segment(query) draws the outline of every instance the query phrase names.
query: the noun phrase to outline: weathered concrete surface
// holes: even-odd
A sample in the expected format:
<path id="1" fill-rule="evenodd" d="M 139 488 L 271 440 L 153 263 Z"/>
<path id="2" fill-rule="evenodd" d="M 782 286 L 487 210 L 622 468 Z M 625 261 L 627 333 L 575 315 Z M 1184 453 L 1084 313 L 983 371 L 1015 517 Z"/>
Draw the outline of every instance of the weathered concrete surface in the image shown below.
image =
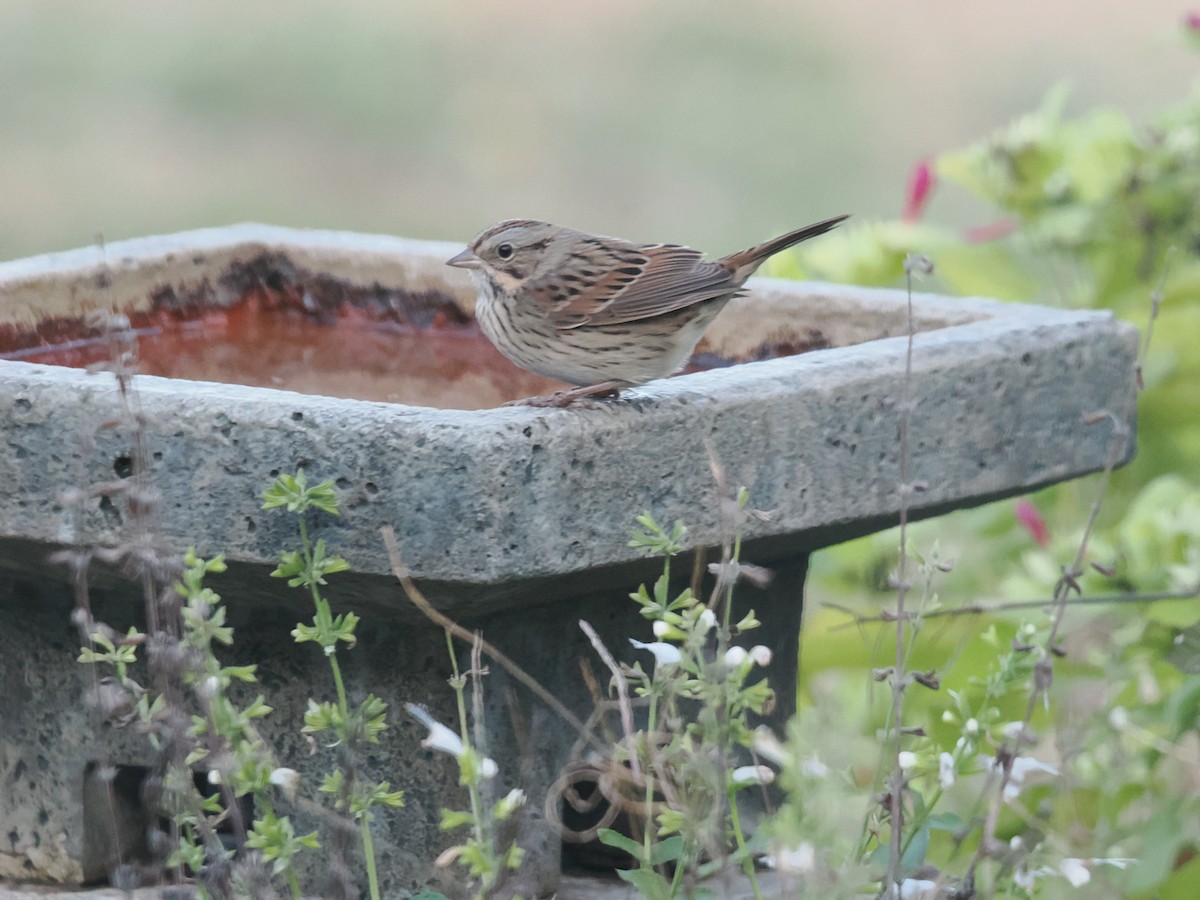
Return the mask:
<path id="1" fill-rule="evenodd" d="M 315 533 L 351 562 L 354 572 L 330 580 L 334 604 L 366 614 L 360 645 L 342 659 L 352 696 L 373 691 L 389 703 L 393 726 L 363 771 L 409 792 L 405 809 L 381 816 L 376 844 L 389 890 L 406 891 L 432 878 L 429 862 L 450 841 L 436 830 L 437 809 L 464 804 L 451 761 L 420 749 L 421 729 L 400 717 L 403 701 L 424 702 L 447 722 L 453 718 L 442 632 L 415 615 L 390 577 L 379 526 L 394 527 L 409 568 L 440 606 L 523 664 L 573 709 L 588 710 L 578 664 L 594 658 L 576 623 L 586 617 L 623 660 L 627 637 L 650 637 L 625 592 L 656 573 L 626 546 L 632 516 L 648 508 L 662 521 L 686 520 L 691 548 L 714 546 L 724 537 L 706 442 L 769 517 L 748 522 L 747 559 L 777 566 L 782 575 L 768 592 L 743 591 L 777 640 L 773 683 L 792 686 L 805 554 L 810 549 L 887 525 L 897 517 L 898 439 L 906 302 L 901 293 L 759 281 L 712 326 L 710 346 L 733 355 L 772 336 L 819 332 L 840 347 L 657 382 L 597 408 L 451 411 L 342 400 L 255 388 L 140 377 L 136 383 L 160 501 L 159 531 L 169 545 L 224 553 L 238 563 L 212 585 L 228 599 L 238 639 L 230 661 L 257 662 L 274 713 L 266 727 L 275 747 L 313 786 L 329 759 L 312 756 L 298 733 L 307 696 L 331 697 L 327 668 L 312 646 L 294 647 L 288 631 L 311 613 L 307 599 L 267 577 L 279 549 L 295 545 L 292 518 L 260 511 L 260 494 L 275 473 L 305 466 L 313 477 L 336 480 L 345 515 L 314 518 Z M 78 531 L 56 502 L 62 489 L 118 478 L 128 469 L 129 438 L 116 429 L 97 429 L 119 409 L 111 378 L 50 366 L 0 361 L 0 611 L 0 820 L 10 827 L 0 853 L 0 874 L 76 880 L 87 862 L 82 773 L 96 760 L 134 766 L 147 758 L 135 735 L 95 727 L 81 700 L 89 676 L 74 660 L 79 642 L 69 622 L 71 586 L 44 562 L 54 545 L 118 541 L 124 525 L 119 506 L 98 500 Z M 1084 425 L 1084 416 L 1104 409 L 1132 430 L 1135 332 L 1108 315 L 919 296 L 913 369 L 912 478 L 928 487 L 912 499 L 918 516 L 1015 493 L 1103 467 L 1113 424 Z M 29 321 L 40 305 L 66 316 L 114 301 L 136 305 L 162 289 L 220 297 L 228 267 L 267 252 L 289 279 L 321 271 L 360 284 L 403 282 L 471 307 L 470 288 L 441 262 L 458 248 L 381 238 L 246 227 L 109 246 L 103 268 L 94 250 L 0 265 L 0 321 Z M 519 783 L 535 798 L 522 822 L 531 856 L 523 891 L 554 889 L 558 846 L 540 819 L 539 793 L 565 759 L 574 736 L 493 665 L 488 681 L 490 751 L 501 763 L 500 791 Z M 98 616 L 121 628 L 138 619 L 136 590 L 115 578 L 99 579 L 93 591 Z M 320 822 L 298 809 L 303 828 Z"/>

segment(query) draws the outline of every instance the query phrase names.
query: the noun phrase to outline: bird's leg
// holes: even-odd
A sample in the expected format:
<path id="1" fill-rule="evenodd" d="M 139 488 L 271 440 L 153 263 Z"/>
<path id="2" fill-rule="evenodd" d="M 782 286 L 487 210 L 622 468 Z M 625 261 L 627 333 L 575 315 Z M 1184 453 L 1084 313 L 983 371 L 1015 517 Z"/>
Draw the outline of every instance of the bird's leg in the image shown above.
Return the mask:
<path id="1" fill-rule="evenodd" d="M 558 408 L 570 406 L 578 401 L 588 399 L 598 399 L 616 397 L 621 389 L 631 386 L 628 381 L 611 380 L 592 385 L 582 386 L 557 392 L 546 396 L 538 396 L 506 402 L 504 406 L 529 406 L 549 408 Z"/>

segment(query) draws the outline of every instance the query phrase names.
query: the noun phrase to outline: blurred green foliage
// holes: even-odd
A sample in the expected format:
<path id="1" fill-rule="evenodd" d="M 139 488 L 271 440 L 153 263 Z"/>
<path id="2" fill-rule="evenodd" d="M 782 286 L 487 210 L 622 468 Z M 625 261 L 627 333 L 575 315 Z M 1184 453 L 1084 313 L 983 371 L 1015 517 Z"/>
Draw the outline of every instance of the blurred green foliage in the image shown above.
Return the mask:
<path id="1" fill-rule="evenodd" d="M 1196 494 L 1196 463 L 1200 450 L 1200 272 L 1200 89 L 1140 126 L 1115 109 L 1099 108 L 1071 118 L 1063 113 L 1068 91 L 1062 85 L 1051 90 L 1040 107 L 972 146 L 943 154 L 915 176 L 908 219 L 855 226 L 775 263 L 770 274 L 892 286 L 902 281 L 904 259 L 911 253 L 924 253 L 935 262 L 934 287 L 951 292 L 1108 310 L 1148 331 L 1152 306 L 1159 305 L 1150 350 L 1143 363 L 1136 462 L 1116 475 L 1103 517 L 1097 551 L 1131 540 L 1112 533 L 1139 491 L 1161 476 L 1175 474 L 1173 491 Z M 986 542 L 986 559 L 973 560 L 974 586 L 992 585 L 1032 541 L 1005 505 L 956 515 L 960 528 Z M 965 189 L 992 206 L 996 220 L 986 227 L 960 232 L 920 222 L 919 214 L 938 179 Z M 894 554 L 894 535 L 877 536 L 838 549 L 816 569 L 833 594 L 861 580 L 864 573 L 886 571 Z M 1081 525 L 1090 497 L 1079 483 L 1050 488 L 1034 497 L 1052 535 L 1062 535 Z"/>
<path id="2" fill-rule="evenodd" d="M 1080 580 L 1084 594 L 1191 593 L 1190 599 L 1077 606 L 1066 612 L 1066 657 L 1056 662 L 1053 702 L 1032 720 L 1044 740 L 1030 752 L 1058 760 L 1065 778 L 1027 792 L 1023 812 L 1004 810 L 996 836 L 1026 842 L 1026 874 L 1043 871 L 1032 894 L 1023 894 L 1019 879 L 989 887 L 1007 896 L 1056 896 L 1074 859 L 1086 861 L 1098 896 L 1192 897 L 1200 884 L 1200 808 L 1194 791 L 1200 761 L 1200 602 L 1194 596 L 1200 581 L 1200 353 L 1200 89 L 1141 124 L 1110 107 L 1066 115 L 1067 88 L 1052 88 L 1038 108 L 969 147 L 943 154 L 914 171 L 905 218 L 858 225 L 774 263 L 770 274 L 890 286 L 902 284 L 906 256 L 918 252 L 934 260 L 936 289 L 1072 307 L 1105 309 L 1153 334 L 1143 364 L 1136 460 L 1114 476 L 1084 564 L 1096 563 Z M 884 729 L 891 692 L 881 686 L 863 691 L 857 672 L 891 664 L 895 625 L 871 618 L 893 603 L 898 538 L 894 530 L 822 551 L 812 561 L 801 665 L 802 722 L 835 714 L 841 728 L 873 742 Z M 960 605 L 1046 598 L 1077 551 L 1098 484 L 1088 479 L 1044 490 L 1026 501 L 999 503 L 910 526 L 909 545 L 919 557 L 930 546 L 954 562 L 953 571 L 927 586 L 919 605 L 925 615 Z M 939 797 L 949 816 L 978 816 L 978 783 L 967 769 L 953 786 L 938 786 L 936 760 L 967 737 L 950 696 L 971 699 L 1019 630 L 1046 622 L 1041 610 L 996 610 L 923 620 L 909 661 L 912 670 L 937 669 L 942 691 L 907 691 L 905 725 L 923 728 L 926 737 L 911 745 L 926 768 L 915 771 L 914 797 Z M 970 193 L 993 210 L 991 224 L 962 232 L 923 222 L 924 207 L 939 180 Z M 920 861 L 960 873 L 978 835 L 961 847 L 932 815 Z M 1019 719 L 1028 690 L 1018 689 L 985 705 L 997 721 Z M 867 766 L 860 760 L 841 772 L 843 784 L 863 785 Z M 820 738 L 801 726 L 792 745 L 820 749 Z M 792 813 L 790 838 L 806 840 L 805 816 Z"/>
<path id="3" fill-rule="evenodd" d="M 912 220 L 867 224 L 820 243 L 774 265 L 772 274 L 822 278 L 848 283 L 886 285 L 899 283 L 907 254 L 924 253 L 937 265 L 936 286 L 951 292 L 1076 307 L 1105 308 L 1144 328 L 1150 316 L 1151 298 L 1157 291 L 1162 303 L 1144 376 L 1146 388 L 1140 405 L 1140 464 L 1122 481 L 1134 488 L 1165 472 L 1188 472 L 1200 456 L 1200 417 L 1197 413 L 1200 355 L 1193 351 L 1200 337 L 1200 91 L 1139 127 L 1115 109 L 1097 109 L 1071 119 L 1063 114 L 1068 92 L 1061 86 L 1050 91 L 1041 107 L 973 146 L 941 155 L 932 167 L 937 177 L 967 190 L 991 204 L 999 218 L 994 225 L 961 233 Z"/>

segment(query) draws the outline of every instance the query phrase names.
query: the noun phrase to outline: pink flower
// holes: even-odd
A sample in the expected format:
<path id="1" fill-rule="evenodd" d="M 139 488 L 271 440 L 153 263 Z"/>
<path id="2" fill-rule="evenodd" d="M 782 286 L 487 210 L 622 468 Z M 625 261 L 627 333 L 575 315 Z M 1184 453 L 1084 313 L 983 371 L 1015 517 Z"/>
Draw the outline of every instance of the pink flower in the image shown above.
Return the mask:
<path id="1" fill-rule="evenodd" d="M 1027 530 L 1038 545 L 1046 548 L 1050 542 L 1050 535 L 1044 518 L 1036 506 L 1026 498 L 1020 498 L 1014 502 L 1014 513 L 1017 519 Z"/>
<path id="2" fill-rule="evenodd" d="M 990 224 L 966 229 L 963 234 L 964 240 L 970 243 L 983 243 L 1005 237 L 1017 230 L 1018 224 L 1016 218 L 1008 218 L 999 220 Z"/>
<path id="3" fill-rule="evenodd" d="M 909 178 L 907 199 L 902 216 L 903 221 L 912 223 L 920 219 L 932 191 L 936 185 L 936 173 L 927 158 L 918 162 L 912 171 Z"/>
<path id="4" fill-rule="evenodd" d="M 1189 31 L 1195 33 L 1200 34 L 1200 11 L 1193 10 L 1186 14 L 1184 18 L 1184 27 Z"/>

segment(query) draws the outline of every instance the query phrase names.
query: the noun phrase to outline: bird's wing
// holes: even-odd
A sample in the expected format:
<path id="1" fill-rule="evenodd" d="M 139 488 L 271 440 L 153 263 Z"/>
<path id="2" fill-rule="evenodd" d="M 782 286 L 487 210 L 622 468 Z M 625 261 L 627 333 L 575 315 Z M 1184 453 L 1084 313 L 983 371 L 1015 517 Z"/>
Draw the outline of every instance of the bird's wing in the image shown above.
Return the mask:
<path id="1" fill-rule="evenodd" d="M 699 252 L 683 246 L 662 244 L 640 245 L 609 239 L 587 242 L 554 273 L 537 279 L 525 287 L 529 298 L 546 309 L 552 321 L 560 330 L 602 324 L 611 325 L 654 317 L 707 300 L 733 293 L 740 285 L 734 282 L 731 272 L 717 262 L 705 261 Z"/>

